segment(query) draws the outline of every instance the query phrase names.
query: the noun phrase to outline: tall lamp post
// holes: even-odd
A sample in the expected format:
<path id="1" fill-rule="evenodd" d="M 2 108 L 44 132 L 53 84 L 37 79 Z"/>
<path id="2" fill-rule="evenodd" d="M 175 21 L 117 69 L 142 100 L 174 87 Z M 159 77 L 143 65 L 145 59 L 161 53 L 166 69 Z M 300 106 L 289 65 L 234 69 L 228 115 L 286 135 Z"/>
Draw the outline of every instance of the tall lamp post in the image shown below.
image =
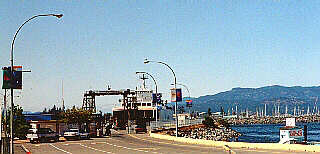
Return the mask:
<path id="1" fill-rule="evenodd" d="M 158 96 L 157 85 L 156 81 L 152 75 L 146 72 L 136 72 L 136 74 L 146 74 L 150 76 L 153 80 L 155 84 L 155 86 L 156 98 Z M 158 111 L 157 109 L 158 107 L 158 103 L 156 100 L 156 123 L 158 120 L 158 113 L 157 115 Z"/>
<path id="2" fill-rule="evenodd" d="M 27 20 L 20 26 L 16 32 L 12 41 L 11 50 L 11 78 L 10 76 L 11 84 L 11 104 L 10 121 L 10 154 L 13 154 L 13 109 L 14 105 L 13 96 L 13 87 L 12 87 L 14 83 L 13 78 L 14 72 L 13 67 L 14 63 L 13 58 L 13 53 L 15 40 L 17 36 L 17 35 L 23 26 L 27 23 L 33 19 L 38 17 L 51 16 L 55 17 L 60 18 L 64 15 L 62 14 L 39 14 L 41 15 L 36 15 L 32 17 Z"/>
<path id="3" fill-rule="evenodd" d="M 147 59 L 145 59 L 144 62 L 146 64 L 151 63 L 149 62 L 158 63 L 166 66 L 172 71 L 174 78 L 174 88 L 176 89 L 177 82 L 176 81 L 176 76 L 172 68 L 167 64 L 163 62 L 159 61 L 151 61 Z M 178 122 L 177 107 L 177 100 L 175 103 L 175 108 L 176 124 L 176 137 L 178 137 Z"/>

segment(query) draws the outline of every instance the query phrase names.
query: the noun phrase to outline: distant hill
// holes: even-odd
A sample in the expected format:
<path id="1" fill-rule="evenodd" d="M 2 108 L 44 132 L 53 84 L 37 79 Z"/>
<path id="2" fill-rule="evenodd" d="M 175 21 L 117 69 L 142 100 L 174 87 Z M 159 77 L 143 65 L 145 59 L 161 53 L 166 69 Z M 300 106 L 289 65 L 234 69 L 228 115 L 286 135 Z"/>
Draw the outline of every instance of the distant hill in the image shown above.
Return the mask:
<path id="1" fill-rule="evenodd" d="M 276 85 L 272 86 L 268 86 L 259 88 L 234 88 L 229 91 L 223 92 L 213 95 L 202 96 L 198 98 L 193 98 L 193 105 L 192 109 L 198 111 L 207 112 L 209 107 L 210 107 L 213 112 L 220 111 L 222 106 L 225 112 L 233 110 L 235 111 L 236 105 L 238 108 L 238 112 L 248 109 L 255 112 L 258 108 L 259 111 L 264 110 L 264 104 L 267 104 L 267 115 L 273 114 L 275 106 L 280 105 L 280 112 L 285 113 L 286 106 L 288 106 L 288 113 L 293 113 L 294 107 L 298 108 L 306 113 L 309 105 L 309 111 L 312 112 L 315 108 L 315 103 L 319 108 L 320 104 L 316 103 L 318 96 L 320 100 L 320 86 L 308 87 L 295 86 L 293 87 L 287 87 Z"/>

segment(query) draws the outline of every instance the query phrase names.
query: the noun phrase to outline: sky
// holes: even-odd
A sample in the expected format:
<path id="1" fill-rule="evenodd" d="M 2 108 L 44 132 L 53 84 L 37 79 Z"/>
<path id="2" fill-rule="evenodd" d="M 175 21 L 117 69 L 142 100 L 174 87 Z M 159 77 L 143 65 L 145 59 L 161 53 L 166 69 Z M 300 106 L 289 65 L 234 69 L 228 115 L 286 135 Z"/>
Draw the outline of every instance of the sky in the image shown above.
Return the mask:
<path id="1" fill-rule="evenodd" d="M 21 105 L 25 111 L 41 111 L 45 108 L 50 108 L 54 105 L 61 106 L 63 81 L 63 97 L 67 107 L 75 106 L 82 107 L 83 93 L 87 90 L 106 90 L 109 84 L 113 90 L 126 89 L 135 89 L 141 83 L 135 71 L 145 71 L 153 75 L 157 82 L 159 92 L 163 93 L 164 99 L 169 99 L 170 84 L 174 82 L 172 73 L 166 66 L 155 63 L 143 64 L 144 59 L 164 62 L 171 66 L 177 76 L 177 82 L 186 85 L 189 89 L 192 97 L 197 97 L 219 93 L 237 87 L 245 87 L 254 88 L 273 85 L 292 86 L 319 86 L 320 30 L 320 8 L 319 1 L 268 0 L 220 1 L 215 0 L 209 1 L 181 0 L 175 1 L 166 0 L 156 1 L 134 1 L 86 0 L 82 1 L 68 0 L 2 0 L 0 4 L 0 67 L 10 66 L 10 54 L 12 39 L 19 26 L 25 21 L 35 15 L 55 13 L 65 15 L 59 19 L 52 17 L 41 17 L 34 19 L 23 26 L 16 39 L 14 49 L 14 64 L 23 66 L 23 70 L 31 70 L 31 73 L 23 73 L 23 90 L 15 90 L 15 103 Z M 101 96 L 96 99 L 97 110 L 104 112 L 111 112 L 113 105 L 118 102 L 119 96 Z M 151 89 L 155 88 L 152 80 L 147 80 L 147 86 Z M 187 96 L 187 92 L 183 88 L 183 95 Z M 5 94 L 3 89 L 0 94 Z"/>

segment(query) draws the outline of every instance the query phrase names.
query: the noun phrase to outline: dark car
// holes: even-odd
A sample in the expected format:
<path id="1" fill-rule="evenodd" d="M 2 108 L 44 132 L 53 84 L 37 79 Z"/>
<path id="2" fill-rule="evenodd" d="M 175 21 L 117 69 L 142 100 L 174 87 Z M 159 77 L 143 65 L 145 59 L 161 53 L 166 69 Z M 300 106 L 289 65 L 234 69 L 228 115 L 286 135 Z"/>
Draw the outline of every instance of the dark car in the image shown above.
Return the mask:
<path id="1" fill-rule="evenodd" d="M 40 142 L 44 142 L 52 140 L 57 141 L 59 141 L 59 137 L 58 133 L 57 133 L 53 131 L 49 128 L 41 128 L 37 129 L 29 129 L 27 136 L 27 139 L 29 139 L 31 143 Z"/>
<path id="2" fill-rule="evenodd" d="M 135 128 L 136 133 L 143 132 L 147 133 L 147 131 L 146 126 L 139 125 L 138 124 Z"/>

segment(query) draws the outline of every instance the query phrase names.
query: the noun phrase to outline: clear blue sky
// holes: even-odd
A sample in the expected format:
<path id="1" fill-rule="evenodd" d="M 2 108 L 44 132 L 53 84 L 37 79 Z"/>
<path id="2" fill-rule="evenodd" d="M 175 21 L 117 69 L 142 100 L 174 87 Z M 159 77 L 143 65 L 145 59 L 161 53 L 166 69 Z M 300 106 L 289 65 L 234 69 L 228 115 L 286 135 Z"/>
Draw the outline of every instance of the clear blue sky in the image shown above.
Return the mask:
<path id="1" fill-rule="evenodd" d="M 32 70 L 32 72 L 23 74 L 24 84 L 23 90 L 15 92 L 22 97 L 16 99 L 17 104 L 21 104 L 25 110 L 34 111 L 42 111 L 44 107 L 50 107 L 61 102 L 61 82 L 64 81 L 64 96 L 67 107 L 74 105 L 81 106 L 84 91 L 89 89 L 104 90 L 108 84 L 114 89 L 134 89 L 140 83 L 135 71 L 147 71 L 155 77 L 158 83 L 160 92 L 165 93 L 164 98 L 168 100 L 170 85 L 174 81 L 170 70 L 158 64 L 143 64 L 144 57 L 152 60 L 165 62 L 173 68 L 177 76 L 177 82 L 185 84 L 189 87 L 192 97 L 197 97 L 225 91 L 235 87 L 257 87 L 273 85 L 296 86 L 319 86 L 320 66 L 320 27 L 320 1 L 287 1 L 283 0 L 247 1 L 207 1 L 203 2 L 191 0 L 187 1 L 114 1 L 100 0 L 96 1 L 48 0 L 19 1 L 13 0 L 0 2 L 0 52 L 0 66 L 9 66 L 11 41 L 18 27 L 26 20 L 34 15 L 52 13 L 60 13 L 64 14 L 63 18 L 45 17 L 38 18 L 25 25 L 17 38 L 14 51 L 15 64 L 23 65 L 24 70 Z M 97 108 L 104 112 L 111 111 L 113 104 L 117 102 L 118 97 L 110 97 L 106 96 L 97 98 Z M 154 89 L 153 82 L 148 81 L 148 86 Z"/>

